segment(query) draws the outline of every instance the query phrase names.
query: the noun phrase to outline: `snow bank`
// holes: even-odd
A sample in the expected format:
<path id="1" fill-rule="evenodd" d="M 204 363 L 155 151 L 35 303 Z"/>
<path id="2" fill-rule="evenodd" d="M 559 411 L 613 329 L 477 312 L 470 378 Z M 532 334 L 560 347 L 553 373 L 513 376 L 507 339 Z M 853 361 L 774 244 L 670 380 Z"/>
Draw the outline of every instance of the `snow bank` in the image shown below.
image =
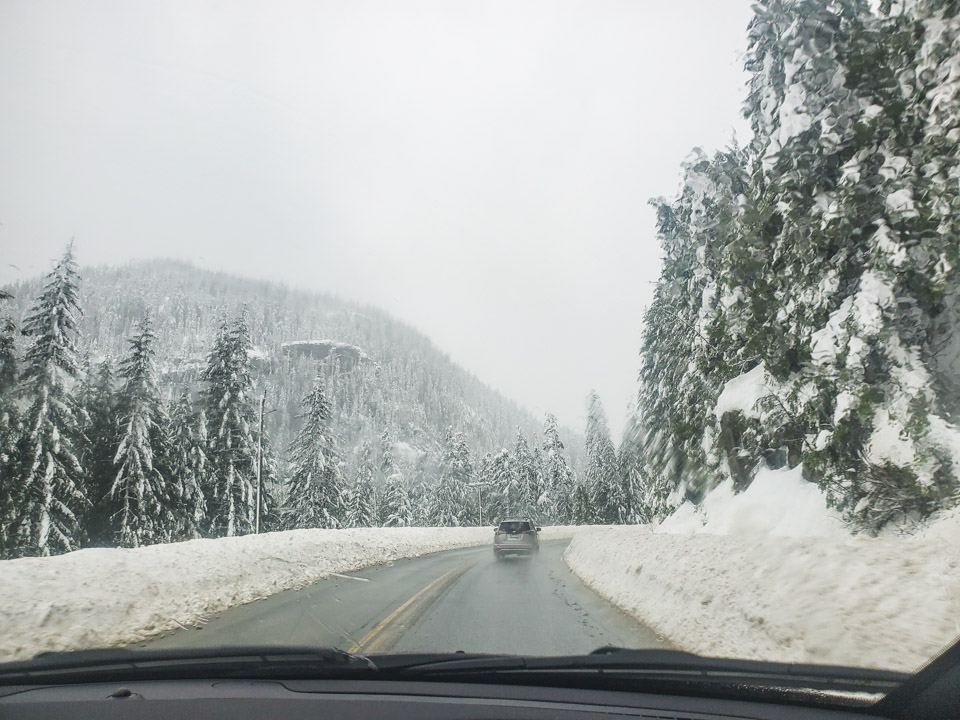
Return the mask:
<path id="1" fill-rule="evenodd" d="M 828 509 L 825 497 L 816 485 L 803 479 L 802 466 L 789 470 L 760 470 L 748 488 L 739 494 L 735 494 L 733 480 L 727 480 L 708 494 L 698 507 L 687 501 L 657 527 L 657 532 L 676 534 L 704 533 L 741 536 L 762 535 L 794 537 L 830 537 L 844 539 L 850 536 L 838 512 Z"/>
<path id="2" fill-rule="evenodd" d="M 52 558 L 27 558 L 0 562 L 0 662 L 28 658 L 40 652 L 111 646 L 135 642 L 150 636 L 197 623 L 215 613 L 292 588 L 305 586 L 335 572 L 343 573 L 392 560 L 491 542 L 492 532 L 485 528 L 389 528 L 338 530 L 305 530 L 169 544 L 135 549 L 87 549 Z M 563 532 L 545 528 L 545 538 Z"/>
<path id="3" fill-rule="evenodd" d="M 873 538 L 849 535 L 824 503 L 815 486 L 802 487 L 798 471 L 762 473 L 748 491 L 736 496 L 723 485 L 708 496 L 700 512 L 685 505 L 660 526 L 588 528 L 579 530 L 564 555 L 569 566 L 588 586 L 684 649 L 708 655 L 785 661 L 845 664 L 912 671 L 960 635 L 960 511 L 944 516 L 916 535 Z"/>

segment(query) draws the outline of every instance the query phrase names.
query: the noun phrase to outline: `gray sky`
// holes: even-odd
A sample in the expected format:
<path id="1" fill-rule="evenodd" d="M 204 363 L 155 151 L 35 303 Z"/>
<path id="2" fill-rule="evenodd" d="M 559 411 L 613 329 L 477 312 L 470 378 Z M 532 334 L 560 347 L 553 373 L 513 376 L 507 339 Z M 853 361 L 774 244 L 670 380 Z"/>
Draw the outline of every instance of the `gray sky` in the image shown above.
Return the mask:
<path id="1" fill-rule="evenodd" d="M 677 191 L 680 163 L 696 145 L 712 151 L 747 133 L 738 111 L 744 94 L 742 64 L 750 0 L 628 0 L 316 1 L 0 0 L 0 282 L 44 272 L 70 236 L 76 236 L 80 263 L 115 263 L 142 257 L 177 257 L 214 269 L 287 282 L 377 305 L 423 331 L 457 362 L 538 414 L 552 409 L 564 423 L 582 429 L 585 395 L 595 386 L 617 433 L 636 384 L 642 317 L 660 268 L 650 198 Z"/>

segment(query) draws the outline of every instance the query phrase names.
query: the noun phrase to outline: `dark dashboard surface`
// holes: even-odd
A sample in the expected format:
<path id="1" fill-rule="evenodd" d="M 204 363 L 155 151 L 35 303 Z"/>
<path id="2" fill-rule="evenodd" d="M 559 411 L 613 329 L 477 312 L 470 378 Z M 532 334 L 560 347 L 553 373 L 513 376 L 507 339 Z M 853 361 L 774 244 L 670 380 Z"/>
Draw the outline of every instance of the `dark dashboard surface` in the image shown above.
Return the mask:
<path id="1" fill-rule="evenodd" d="M 442 718 L 485 720 L 523 720 L 620 717 L 655 718 L 662 720 L 752 719 L 759 720 L 826 719 L 845 720 L 876 718 L 862 713 L 755 702 L 564 688 L 424 682 L 319 680 L 178 680 L 170 681 L 134 681 L 127 684 L 93 683 L 35 686 L 9 686 L 0 688 L 0 718 L 69 718 L 73 720 L 92 718 L 201 718 L 239 720 L 250 718 L 311 718 L 365 720 L 389 718 L 427 720 Z"/>

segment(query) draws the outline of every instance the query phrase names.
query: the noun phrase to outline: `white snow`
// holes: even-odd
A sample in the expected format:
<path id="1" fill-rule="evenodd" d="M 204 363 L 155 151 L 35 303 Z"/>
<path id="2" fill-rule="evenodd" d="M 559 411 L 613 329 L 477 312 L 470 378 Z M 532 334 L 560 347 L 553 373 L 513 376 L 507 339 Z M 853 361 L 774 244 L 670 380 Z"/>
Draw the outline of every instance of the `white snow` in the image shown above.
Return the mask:
<path id="1" fill-rule="evenodd" d="M 888 461 L 897 465 L 912 467 L 916 466 L 916 454 L 914 443 L 904 435 L 901 423 L 893 422 L 887 408 L 879 408 L 875 413 L 872 432 L 866 454 L 871 462 L 881 464 Z"/>
<path id="2" fill-rule="evenodd" d="M 778 537 L 827 537 L 842 538 L 850 536 L 838 513 L 827 508 L 825 496 L 816 485 L 803 479 L 801 466 L 791 469 L 772 470 L 761 469 L 748 488 L 739 494 L 735 494 L 732 480 L 725 481 L 709 493 L 698 507 L 688 502 L 654 528 L 657 533 L 736 535 L 741 537 L 763 535 Z"/>
<path id="3" fill-rule="evenodd" d="M 286 590 L 306 586 L 335 572 L 344 573 L 377 564 L 439 551 L 489 543 L 493 540 L 489 527 L 477 528 L 388 528 L 337 530 L 304 530 L 158 545 L 134 549 L 86 549 L 54 557 L 0 561 L 0 661 L 25 659 L 45 651 L 60 651 L 127 644 L 185 626 L 198 625 L 215 613 Z M 543 528 L 542 539 L 571 536 L 568 528 Z"/>
<path id="4" fill-rule="evenodd" d="M 699 512 L 686 503 L 657 528 L 646 526 L 579 529 L 564 556 L 569 566 L 587 585 L 682 648 L 707 655 L 800 662 L 834 663 L 914 671 L 958 636 L 960 626 L 960 510 L 943 516 L 915 536 L 854 537 L 845 532 L 838 518 L 828 510 L 818 489 L 793 471 L 762 472 L 747 491 L 733 497 L 730 487 L 722 486 L 709 494 Z"/>
<path id="5" fill-rule="evenodd" d="M 730 380 L 726 383 L 717 400 L 713 413 L 717 418 L 721 418 L 727 412 L 740 410 L 746 417 L 759 417 L 755 406 L 760 399 L 771 394 L 771 390 L 768 386 L 764 364 L 761 363 L 749 371 Z"/>
<path id="6" fill-rule="evenodd" d="M 914 205 L 914 201 L 911 191 L 907 188 L 903 188 L 888 195 L 886 199 L 886 204 L 888 208 L 905 216 L 914 216 L 918 215 Z"/>

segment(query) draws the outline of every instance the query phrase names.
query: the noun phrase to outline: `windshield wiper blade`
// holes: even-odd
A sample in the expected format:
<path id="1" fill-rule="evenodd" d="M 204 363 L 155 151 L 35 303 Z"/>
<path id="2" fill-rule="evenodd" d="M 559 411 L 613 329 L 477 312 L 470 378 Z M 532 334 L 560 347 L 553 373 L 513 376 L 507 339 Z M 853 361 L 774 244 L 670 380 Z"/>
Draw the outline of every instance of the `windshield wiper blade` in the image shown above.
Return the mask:
<path id="1" fill-rule="evenodd" d="M 233 647 L 153 650 L 115 649 L 89 650 L 59 653 L 45 653 L 27 661 L 0 664 L 0 684 L 12 684 L 58 682 L 80 682 L 141 679 L 184 679 L 200 677 L 232 678 L 297 677 L 326 677 L 361 676 L 378 672 L 379 668 L 370 658 L 331 647 L 256 647 Z"/>
<path id="2" fill-rule="evenodd" d="M 758 689 L 796 690 L 885 694 L 905 681 L 910 675 L 896 672 L 850 667 L 712 658 L 681 651 L 656 649 L 638 650 L 604 647 L 587 656 L 537 657 L 513 655 L 469 656 L 452 656 L 405 666 L 401 669 L 404 676 L 451 680 L 479 679 L 495 676 L 498 682 L 510 676 L 521 678 L 526 682 L 554 681 L 567 682 L 596 678 L 594 684 L 609 684 L 621 679 L 633 684 L 641 681 L 658 685 L 668 683 L 678 685 L 752 687 Z"/>

